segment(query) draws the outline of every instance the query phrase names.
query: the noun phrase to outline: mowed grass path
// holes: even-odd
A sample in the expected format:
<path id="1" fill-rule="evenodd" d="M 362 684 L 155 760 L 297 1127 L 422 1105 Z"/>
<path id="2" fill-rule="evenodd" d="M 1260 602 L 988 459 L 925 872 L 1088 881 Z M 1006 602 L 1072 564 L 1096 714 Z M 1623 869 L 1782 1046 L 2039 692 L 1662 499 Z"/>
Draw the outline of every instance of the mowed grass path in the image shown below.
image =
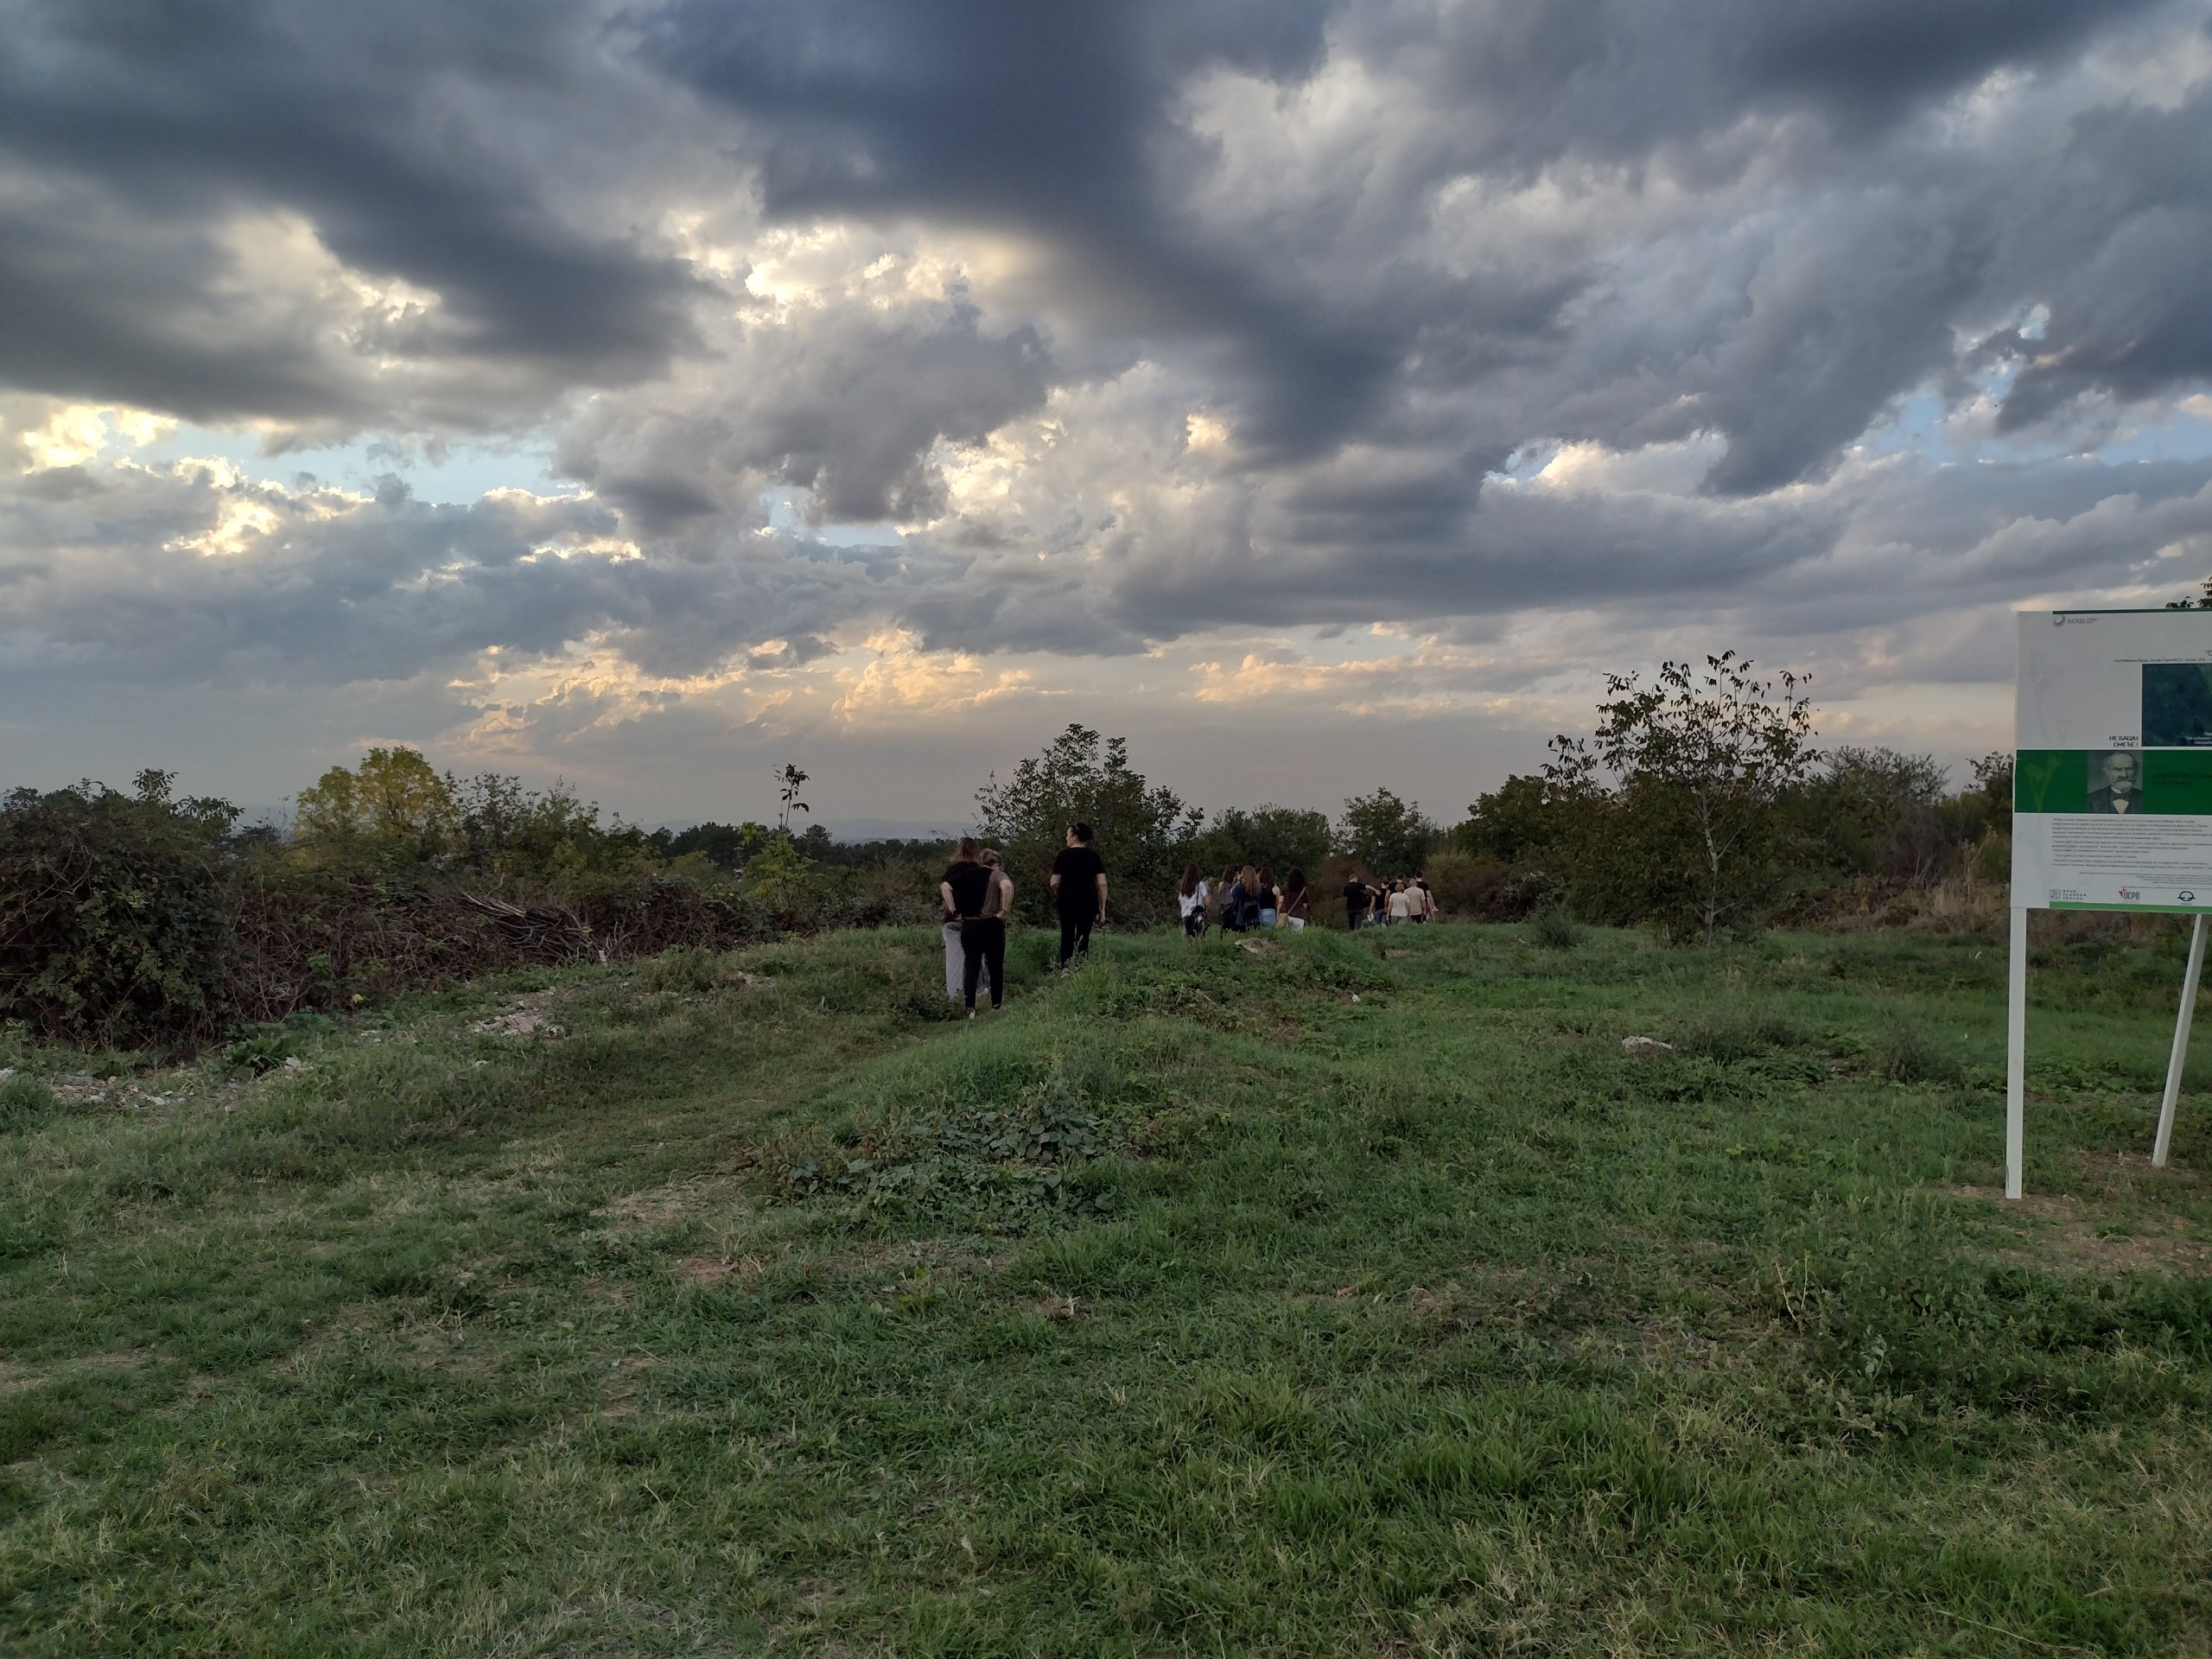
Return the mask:
<path id="1" fill-rule="evenodd" d="M 849 934 L 741 955 L 548 976 L 426 1001 L 241 1087 L 213 1066 L 138 1081 L 162 1102 L 76 1109 L 0 1133 L 0 1650 L 12 1655 L 2204 1653 L 2212 1637 L 2212 1102 L 2186 1104 L 2171 1173 L 2145 1166 L 2180 961 L 2174 944 L 2063 952 L 2037 981 L 2028 1212 L 2000 1209 L 2002 950 L 1971 940 L 1783 937 L 1700 953 L 1613 934 L 1544 949 L 1519 930 L 1446 926 L 1236 944 L 1115 938 L 1071 980 L 1046 975 L 1044 939 L 1018 940 L 1014 1001 L 997 1020 L 944 1023 L 934 932 Z M 529 992 L 564 1033 L 525 1039 L 467 1029 Z M 1679 1046 L 1649 1061 L 1621 1052 L 1631 1033 Z"/>

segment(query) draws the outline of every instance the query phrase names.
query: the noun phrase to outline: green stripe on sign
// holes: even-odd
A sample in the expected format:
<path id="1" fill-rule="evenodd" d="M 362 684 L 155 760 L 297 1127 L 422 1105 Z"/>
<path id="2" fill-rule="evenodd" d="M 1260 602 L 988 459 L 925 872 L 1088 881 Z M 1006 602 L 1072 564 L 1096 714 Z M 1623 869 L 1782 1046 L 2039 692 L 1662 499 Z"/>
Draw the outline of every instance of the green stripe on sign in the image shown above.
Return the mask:
<path id="1" fill-rule="evenodd" d="M 2212 748 L 2187 748 L 2143 751 L 2143 810 L 2150 814 L 2212 816 Z"/>
<path id="2" fill-rule="evenodd" d="M 2016 811 L 2079 814 L 2088 810 L 2088 754 L 2084 750 L 2020 750 L 2016 753 L 2014 805 Z"/>

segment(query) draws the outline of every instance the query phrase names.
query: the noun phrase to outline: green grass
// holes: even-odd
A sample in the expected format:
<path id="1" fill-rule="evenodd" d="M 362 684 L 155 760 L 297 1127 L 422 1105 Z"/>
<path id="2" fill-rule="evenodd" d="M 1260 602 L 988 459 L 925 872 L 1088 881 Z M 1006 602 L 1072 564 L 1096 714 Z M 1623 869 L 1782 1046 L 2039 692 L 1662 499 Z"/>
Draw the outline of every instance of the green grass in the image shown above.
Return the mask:
<path id="1" fill-rule="evenodd" d="M 175 1071 L 24 1052 L 0 1125 L 0 1652 L 135 1655 L 2203 1653 L 2212 1627 L 2212 1196 L 2211 1065 L 2192 1069 L 2171 1173 L 2145 1166 L 2180 963 L 2171 940 L 2045 952 L 2032 1026 L 2029 1211 L 2000 1208 L 2003 950 L 1967 938 L 1777 937 L 1700 953 L 1590 930 L 1436 927 L 1269 944 L 1113 938 L 1076 977 L 1048 976 L 1046 939 L 1019 937 L 1006 1014 L 945 1021 L 935 931 L 897 931 L 510 981 Z M 559 1036 L 470 1032 L 525 997 Z M 1649 1060 L 1622 1052 L 1632 1033 L 1676 1045 Z"/>

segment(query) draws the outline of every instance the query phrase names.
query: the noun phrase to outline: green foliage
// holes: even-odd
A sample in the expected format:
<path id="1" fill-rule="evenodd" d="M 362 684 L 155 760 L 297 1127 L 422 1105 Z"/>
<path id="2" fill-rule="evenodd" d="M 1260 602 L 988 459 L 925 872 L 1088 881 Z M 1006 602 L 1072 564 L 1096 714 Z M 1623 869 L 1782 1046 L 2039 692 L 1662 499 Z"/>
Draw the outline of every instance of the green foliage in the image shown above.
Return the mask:
<path id="1" fill-rule="evenodd" d="M 1369 795 L 1347 798 L 1337 835 L 1344 849 L 1372 875 L 1390 878 L 1418 873 L 1440 832 L 1414 803 L 1406 802 L 1387 789 L 1378 789 Z"/>
<path id="2" fill-rule="evenodd" d="M 1220 810 L 1191 842 L 1187 856 L 1205 872 L 1209 881 L 1224 867 L 1271 868 L 1281 879 L 1294 869 L 1313 876 L 1333 851 L 1333 833 L 1326 816 L 1321 811 L 1268 804 L 1252 810 L 1234 807 Z"/>
<path id="3" fill-rule="evenodd" d="M 1005 868 L 1015 883 L 1017 913 L 1038 920 L 1052 913 L 1048 873 L 1072 823 L 1090 823 L 1109 874 L 1109 918 L 1153 919 L 1173 913 L 1171 897 L 1201 815 L 1166 786 L 1153 786 L 1128 762 L 1125 739 L 1103 739 L 1096 730 L 1071 723 L 1040 755 L 1023 760 L 1002 785 L 995 775 L 976 794 L 978 835 L 1005 854 Z"/>
<path id="4" fill-rule="evenodd" d="M 619 820 L 602 823 L 599 804 L 582 800 L 561 780 L 543 791 L 529 789 L 514 778 L 487 772 L 462 780 L 447 779 L 456 827 L 446 867 L 453 875 L 493 889 L 567 887 L 582 877 L 640 870 L 655 857 L 642 833 Z"/>
<path id="5" fill-rule="evenodd" d="M 795 1198 L 840 1197 L 862 1212 L 874 1209 L 992 1233 L 1025 1233 L 1058 1221 L 1103 1215 L 1110 1207 L 1110 1192 L 1083 1179 L 1089 1165 L 1124 1147 L 1128 1128 L 1100 1114 L 1057 1068 L 1012 1101 L 957 1100 L 917 1114 L 903 1114 L 880 1126 L 850 1131 L 835 1146 L 799 1151 L 785 1163 L 780 1174 L 785 1191 Z"/>
<path id="6" fill-rule="evenodd" d="M 1582 942 L 1583 931 L 1561 906 L 1553 902 L 1535 910 L 1530 916 L 1530 937 L 1538 945 L 1554 950 L 1572 950 Z"/>
<path id="7" fill-rule="evenodd" d="M 362 859 L 389 864 L 429 863 L 448 855 L 454 848 L 459 825 L 453 786 L 412 748 L 371 747 L 356 768 L 330 767 L 315 784 L 301 791 L 294 804 L 293 834 L 296 845 L 308 855 L 335 861 Z"/>
<path id="8" fill-rule="evenodd" d="M 1577 866 L 1585 895 L 1602 914 L 1650 917 L 1675 935 L 1697 935 L 1710 948 L 1721 922 L 1758 918 L 1799 857 L 1799 836 L 1789 807 L 1810 770 L 1813 726 L 1809 699 L 1797 691 L 1801 677 L 1786 671 L 1772 681 L 1755 677 L 1749 662 L 1725 651 L 1699 671 L 1688 663 L 1665 662 L 1650 686 L 1632 675 L 1611 675 L 1592 738 L 1555 737 L 1546 782 L 1583 820 Z"/>
<path id="9" fill-rule="evenodd" d="M 0 1134 L 19 1132 L 35 1128 L 60 1111 L 60 1103 L 50 1088 L 39 1077 L 21 1074 L 0 1078 Z"/>
<path id="10" fill-rule="evenodd" d="M 813 903 L 817 889 L 815 868 L 788 834 L 779 832 L 747 863 L 741 879 L 745 891 L 783 925 L 791 925 Z"/>
<path id="11" fill-rule="evenodd" d="M 1576 842 L 1580 796 L 1560 794 L 1543 775 L 1515 775 L 1469 806 L 1467 819 L 1449 832 L 1453 848 L 1506 866 L 1562 858 Z"/>
<path id="12" fill-rule="evenodd" d="M 220 1025 L 231 909 L 223 874 L 237 809 L 213 798 L 172 799 L 168 774 L 143 772 L 129 797 L 92 782 L 45 794 L 18 789 L 0 800 L 0 1020 L 21 1020 L 44 1037 L 91 1046 L 193 1040 Z"/>

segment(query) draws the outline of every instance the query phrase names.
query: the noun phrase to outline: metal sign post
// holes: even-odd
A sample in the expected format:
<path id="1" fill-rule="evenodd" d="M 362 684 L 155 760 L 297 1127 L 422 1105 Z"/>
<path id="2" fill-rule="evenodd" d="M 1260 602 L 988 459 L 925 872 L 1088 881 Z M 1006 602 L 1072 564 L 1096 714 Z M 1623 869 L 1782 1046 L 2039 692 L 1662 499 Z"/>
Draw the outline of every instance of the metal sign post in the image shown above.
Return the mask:
<path id="1" fill-rule="evenodd" d="M 2024 1148 L 2024 1049 L 2029 911 L 2024 906 L 2012 908 L 2008 994 L 2006 1147 L 2005 1197 L 2017 1200 L 2023 1196 Z"/>
<path id="2" fill-rule="evenodd" d="M 2164 1168 L 2167 1161 L 2186 1053 L 2201 978 L 2207 935 L 2207 917 L 2200 912 L 2195 918 L 2177 1023 L 2154 1144 L 2152 1166 Z"/>

